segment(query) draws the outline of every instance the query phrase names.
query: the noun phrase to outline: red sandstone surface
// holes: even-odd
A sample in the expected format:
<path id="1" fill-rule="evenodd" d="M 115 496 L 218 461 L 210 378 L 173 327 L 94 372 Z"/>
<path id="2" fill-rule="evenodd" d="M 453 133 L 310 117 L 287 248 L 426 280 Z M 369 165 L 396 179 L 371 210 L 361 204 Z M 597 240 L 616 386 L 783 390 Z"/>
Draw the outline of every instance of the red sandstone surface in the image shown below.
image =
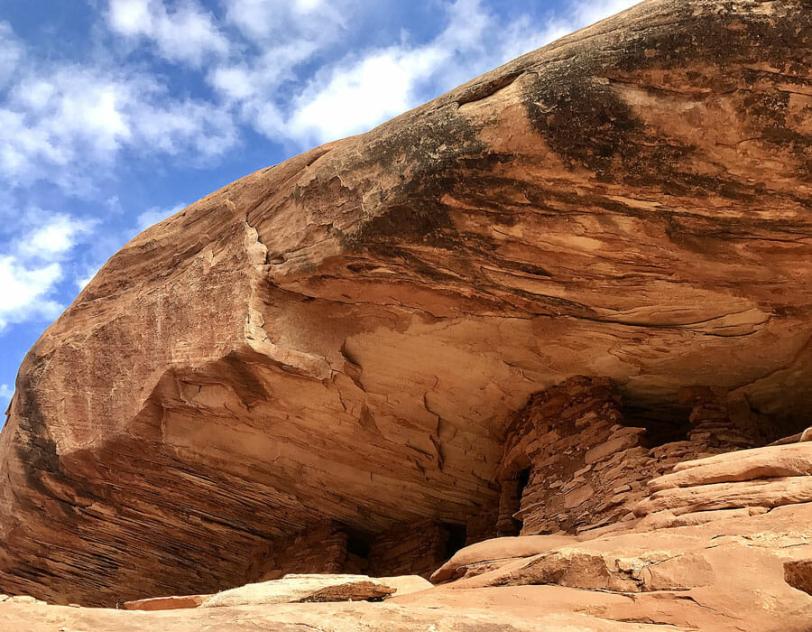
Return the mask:
<path id="1" fill-rule="evenodd" d="M 292 630 L 685 631 L 810 632 L 812 626 L 812 265 L 812 8 L 807 0 L 649 0 L 624 13 L 530 53 L 364 135 L 336 142 L 247 176 L 136 237 L 111 260 L 26 356 L 0 439 L 0 593 L 0 630 Z"/>

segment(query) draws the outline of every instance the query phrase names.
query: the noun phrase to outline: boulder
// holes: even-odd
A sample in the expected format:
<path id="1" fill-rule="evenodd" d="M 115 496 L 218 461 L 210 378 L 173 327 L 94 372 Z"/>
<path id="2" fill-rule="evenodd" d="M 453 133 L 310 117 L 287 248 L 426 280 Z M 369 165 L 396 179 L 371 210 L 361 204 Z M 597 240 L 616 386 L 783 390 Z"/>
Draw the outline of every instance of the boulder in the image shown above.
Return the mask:
<path id="1" fill-rule="evenodd" d="M 487 540 L 465 547 L 457 552 L 444 564 L 431 575 L 431 582 L 438 583 L 460 578 L 467 575 L 472 567 L 478 567 L 483 570 L 491 570 L 500 562 L 534 556 L 575 542 L 577 538 L 570 536 L 555 536 L 542 535 L 538 536 L 504 537 Z"/>
<path id="2" fill-rule="evenodd" d="M 313 602 L 324 603 L 346 601 L 380 601 L 395 594 L 403 595 L 431 588 L 431 583 L 418 576 L 409 576 L 371 579 L 365 576 L 320 574 L 313 575 L 290 574 L 280 579 L 250 584 L 215 594 L 161 597 L 129 601 L 123 604 L 124 609 L 148 611 L 197 608 L 226 607 Z"/>
<path id="3" fill-rule="evenodd" d="M 370 601 L 379 601 L 395 593 L 396 589 L 386 585 L 383 581 L 373 580 L 365 576 L 351 575 L 316 575 L 292 574 L 278 580 L 247 585 L 208 596 L 202 600 L 201 607 L 205 608 L 253 605 L 265 605 L 302 602 Z"/>
<path id="4" fill-rule="evenodd" d="M 812 559 L 796 560 L 789 561 L 784 564 L 784 577 L 786 582 L 793 587 L 806 593 L 812 596 Z"/>
<path id="5" fill-rule="evenodd" d="M 680 487 L 692 487 L 702 485 L 748 481 L 763 479 L 812 476 L 812 443 L 799 443 L 777 446 L 771 446 L 722 454 L 714 457 L 681 463 L 676 465 L 673 473 L 662 476 L 649 482 L 649 488 L 654 491 Z"/>

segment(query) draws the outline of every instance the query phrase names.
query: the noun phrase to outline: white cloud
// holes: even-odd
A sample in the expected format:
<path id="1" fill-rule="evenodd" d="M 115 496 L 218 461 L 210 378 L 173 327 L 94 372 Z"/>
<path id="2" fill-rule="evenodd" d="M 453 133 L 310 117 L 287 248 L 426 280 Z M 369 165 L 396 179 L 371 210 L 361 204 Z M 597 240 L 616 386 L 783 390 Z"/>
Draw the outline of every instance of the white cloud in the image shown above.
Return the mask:
<path id="1" fill-rule="evenodd" d="M 12 77 L 19 62 L 22 56 L 22 46 L 9 24 L 0 21 L 0 87 L 6 84 L 8 80 Z"/>
<path id="2" fill-rule="evenodd" d="M 153 18 L 149 0 L 113 0 L 109 7 L 108 20 L 113 29 L 126 36 L 136 36 L 148 33 L 153 29 Z"/>
<path id="3" fill-rule="evenodd" d="M 447 26 L 437 37 L 425 44 L 414 46 L 407 43 L 370 51 L 359 57 L 349 57 L 318 75 L 293 99 L 288 119 L 278 121 L 276 128 L 269 130 L 258 124 L 259 129 L 269 135 L 287 134 L 303 143 L 323 142 L 364 131 L 422 102 L 431 95 L 451 88 L 482 72 L 551 41 L 573 29 L 552 20 L 537 31 L 527 16 L 505 23 L 488 11 L 480 0 L 456 0 L 447 6 Z"/>
<path id="4" fill-rule="evenodd" d="M 233 25 L 244 35 L 250 39 L 267 44 L 270 40 L 288 42 L 295 40 L 305 40 L 325 44 L 337 36 L 346 26 L 347 22 L 359 8 L 357 0 L 332 0 L 328 2 L 324 0 L 224 0 L 226 11 L 226 20 Z"/>
<path id="5" fill-rule="evenodd" d="M 76 247 L 91 234 L 94 222 L 62 214 L 49 214 L 32 208 L 26 213 L 29 223 L 36 221 L 39 225 L 30 229 L 15 243 L 6 243 L 0 252 L 0 296 L 4 297 L 0 305 L 0 332 L 10 324 L 36 320 L 50 320 L 59 315 L 64 307 L 54 297 L 55 290 L 64 277 L 64 267 L 63 262 Z"/>
<path id="6" fill-rule="evenodd" d="M 259 120 L 255 121 L 257 128 L 268 136 L 289 135 L 303 144 L 320 143 L 367 130 L 443 91 L 450 89 L 481 73 L 555 40 L 581 27 L 636 4 L 638 0 L 618 0 L 576 1 L 566 14 L 551 17 L 538 27 L 527 15 L 505 22 L 489 11 L 481 0 L 456 0 L 447 5 L 447 26 L 436 38 L 425 44 L 414 47 L 406 43 L 386 48 L 368 51 L 361 56 L 349 57 L 316 75 L 291 101 L 287 117 L 277 117 L 270 126 Z"/>
<path id="7" fill-rule="evenodd" d="M 297 75 L 299 69 L 336 47 L 347 37 L 348 24 L 363 6 L 355 0 L 223 0 L 226 23 L 245 39 L 244 54 L 225 61 L 208 72 L 207 82 L 225 102 L 230 104 L 239 118 L 267 136 L 280 138 L 280 127 L 286 123 L 283 112 L 304 84 L 304 78 Z M 281 138 L 288 137 L 283 131 Z"/>
<path id="8" fill-rule="evenodd" d="M 123 149 L 137 149 L 144 155 L 159 153 L 177 154 L 186 151 L 203 158 L 220 155 L 237 142 L 237 134 L 231 114 L 212 103 L 172 99 L 166 88 L 150 77 L 139 74 L 114 73 L 100 69 L 58 65 L 51 68 L 28 67 L 9 92 L 6 101 L 0 108 L 0 169 L 4 178 L 12 185 L 29 183 L 39 179 L 55 181 L 68 188 L 76 188 L 83 177 L 83 167 L 94 164 L 112 164 Z"/>
<path id="9" fill-rule="evenodd" d="M 32 231 L 23 239 L 18 248 L 18 255 L 25 260 L 57 261 L 63 258 L 76 246 L 80 237 L 89 234 L 94 223 L 87 220 L 82 220 L 63 214 L 59 214 L 48 218 L 45 223 Z"/>
<path id="10" fill-rule="evenodd" d="M 93 279 L 98 272 L 98 268 L 86 273 L 84 276 L 76 278 L 75 281 L 76 288 L 80 291 L 84 289 Z"/>
<path id="11" fill-rule="evenodd" d="M 172 11 L 168 11 L 162 0 L 110 0 L 107 17 L 110 28 L 118 34 L 131 39 L 143 38 L 152 41 L 160 55 L 171 61 L 200 66 L 207 58 L 227 56 L 229 49 L 228 41 L 217 27 L 211 14 L 205 11 L 196 3 L 188 0 Z"/>
<path id="12" fill-rule="evenodd" d="M 14 388 L 9 386 L 8 384 L 0 384 L 0 401 L 9 402 L 14 394 Z"/>
<path id="13" fill-rule="evenodd" d="M 17 323 L 39 318 L 48 319 L 56 317 L 63 307 L 48 296 L 62 277 L 62 267 L 57 262 L 30 267 L 13 256 L 0 255 L 0 292 L 3 296 L 3 300 L 0 304 L 0 332 L 11 323 Z"/>
<path id="14" fill-rule="evenodd" d="M 429 76 L 447 56 L 443 50 L 427 47 L 422 49 L 408 50 L 393 48 L 377 51 L 345 67 L 336 69 L 325 83 L 316 83 L 296 100 L 292 117 L 283 125 L 293 137 L 316 142 L 322 142 L 364 131 L 372 126 L 408 109 L 416 99 L 416 86 L 421 79 Z"/>

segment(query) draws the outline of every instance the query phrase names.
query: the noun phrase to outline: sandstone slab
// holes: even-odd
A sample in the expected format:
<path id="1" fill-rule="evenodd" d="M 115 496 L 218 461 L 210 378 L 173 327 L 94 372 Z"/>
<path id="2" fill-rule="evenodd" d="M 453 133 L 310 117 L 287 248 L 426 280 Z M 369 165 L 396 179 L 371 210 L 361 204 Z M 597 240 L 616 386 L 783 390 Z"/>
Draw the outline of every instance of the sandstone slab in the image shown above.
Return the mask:
<path id="1" fill-rule="evenodd" d="M 122 608 L 126 610 L 151 611 L 157 611 L 194 608 L 199 607 L 206 600 L 207 595 L 189 595 L 182 596 L 157 597 L 139 600 L 127 601 L 122 604 Z"/>
<path id="2" fill-rule="evenodd" d="M 714 457 L 680 463 L 674 466 L 674 472 L 649 482 L 649 488 L 655 491 L 677 487 L 688 487 L 709 484 L 748 481 L 761 479 L 803 476 L 812 476 L 812 446 L 808 443 L 797 443 L 725 453 Z"/>
<path id="3" fill-rule="evenodd" d="M 438 583 L 458 578 L 465 575 L 468 567 L 501 561 L 534 556 L 547 551 L 573 543 L 576 539 L 571 536 L 524 536 L 520 537 L 505 537 L 488 540 L 465 547 L 456 553 L 442 566 L 431 575 L 431 582 Z"/>
<path id="4" fill-rule="evenodd" d="M 587 540 L 529 558 L 520 559 L 484 575 L 438 586 L 437 591 L 469 590 L 491 586 L 523 586 L 543 584 L 553 588 L 566 587 L 588 594 L 592 591 L 632 594 L 635 598 L 601 609 L 602 616 L 618 619 L 655 622 L 680 628 L 720 631 L 776 632 L 780 630 L 806 632 L 812 619 L 812 600 L 803 592 L 812 548 L 812 503 L 779 507 L 768 513 L 754 516 L 737 516 L 698 525 L 665 528 L 657 531 L 640 531 L 636 528 Z M 581 602 L 584 606 L 590 600 L 585 596 Z"/>
<path id="5" fill-rule="evenodd" d="M 390 587 L 383 581 L 374 581 L 365 576 L 345 575 L 289 575 L 277 580 L 247 585 L 205 597 L 200 605 L 204 608 L 241 606 L 248 605 L 269 605 L 285 603 L 308 602 L 358 601 L 379 601 L 396 593 L 396 588 Z"/>

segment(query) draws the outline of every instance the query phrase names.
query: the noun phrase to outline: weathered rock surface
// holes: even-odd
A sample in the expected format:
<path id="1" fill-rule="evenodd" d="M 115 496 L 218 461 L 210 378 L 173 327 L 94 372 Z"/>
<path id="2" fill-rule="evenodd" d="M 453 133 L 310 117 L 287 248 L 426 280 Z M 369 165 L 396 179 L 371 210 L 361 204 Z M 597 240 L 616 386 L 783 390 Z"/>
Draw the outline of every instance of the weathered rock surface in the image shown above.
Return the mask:
<path id="1" fill-rule="evenodd" d="M 778 508 L 768 514 L 751 517 L 722 517 L 703 525 L 644 532 L 639 525 L 624 532 L 573 543 L 558 536 L 534 536 L 480 543 L 459 556 L 471 565 L 513 552 L 523 555 L 549 546 L 549 550 L 528 557 L 500 558 L 504 565 L 489 572 L 388 599 L 382 603 L 269 603 L 254 587 L 229 591 L 228 603 L 218 603 L 216 607 L 160 612 L 144 612 L 50 606 L 20 597 L 0 602 L 0 628 L 34 632 L 82 630 L 121 632 L 223 630 L 321 630 L 328 632 L 438 631 L 539 632 L 690 632 L 809 632 L 812 619 L 812 597 L 803 592 L 808 585 L 812 535 L 812 503 Z M 290 595 L 298 601 L 302 594 Z"/>
<path id="2" fill-rule="evenodd" d="M 768 513 L 752 516 L 717 512 L 713 519 L 701 524 L 652 530 L 645 522 L 627 526 L 626 530 L 552 548 L 538 555 L 502 561 L 501 567 L 477 576 L 438 586 L 435 593 L 426 593 L 424 600 L 444 591 L 481 589 L 487 587 L 545 585 L 556 595 L 565 587 L 580 592 L 577 608 L 611 619 L 671 625 L 680 630 L 771 632 L 787 631 L 808 632 L 812 627 L 812 599 L 803 592 L 808 589 L 810 553 L 812 548 L 812 503 L 781 506 Z M 623 594 L 630 598 L 606 608 L 591 608 L 593 591 Z"/>
<path id="3" fill-rule="evenodd" d="M 626 601 L 620 596 L 595 594 L 591 607 L 596 613 L 573 611 L 574 595 L 547 594 L 546 587 L 519 587 L 515 588 L 465 591 L 433 597 L 424 603 L 397 604 L 393 599 L 382 603 L 285 604 L 274 606 L 249 606 L 149 612 L 0 603 L 0 622 L 5 629 L 29 632 L 82 631 L 103 632 L 196 632 L 207 629 L 221 632 L 255 632 L 260 629 L 278 632 L 403 632 L 563 632 L 678 632 L 673 626 L 619 621 L 604 618 L 597 610 Z"/>
<path id="4" fill-rule="evenodd" d="M 674 488 L 721 483 L 727 483 L 776 478 L 812 476 L 812 444 L 807 442 L 732 452 L 713 457 L 680 463 L 674 466 L 674 472 L 650 481 L 649 488 L 655 491 Z"/>
<path id="5" fill-rule="evenodd" d="M 269 605 L 285 603 L 355 601 L 380 601 L 396 593 L 405 594 L 432 587 L 429 582 L 419 577 L 384 578 L 375 580 L 365 576 L 316 574 L 306 575 L 290 574 L 280 579 L 247 585 L 211 595 L 196 595 L 155 598 L 125 602 L 122 606 L 128 610 L 168 610 L 188 608 L 232 607 L 251 605 Z"/>
<path id="6" fill-rule="evenodd" d="M 538 555 L 543 552 L 575 542 L 576 538 L 569 536 L 524 536 L 520 537 L 503 537 L 480 542 L 461 549 L 431 575 L 431 581 L 435 583 L 444 582 L 466 576 L 471 567 L 500 562 Z"/>
<path id="7" fill-rule="evenodd" d="M 635 506 L 635 513 L 642 516 L 666 511 L 675 516 L 697 513 L 752 508 L 770 509 L 779 506 L 812 502 L 812 444 L 805 442 L 730 453 L 678 465 L 675 472 L 653 480 L 650 485 L 656 492 Z"/>
<path id="8" fill-rule="evenodd" d="M 457 540 L 453 527 L 467 525 L 469 540 L 488 536 L 495 528 L 499 491 L 496 479 L 507 423 L 532 394 L 574 375 L 611 377 L 631 406 L 661 412 L 679 404 L 683 388 L 699 384 L 729 392 L 729 405 L 752 416 L 770 416 L 778 438 L 808 426 L 812 385 L 812 227 L 810 173 L 812 12 L 806 0 L 649 0 L 636 8 L 508 64 L 366 134 L 327 145 L 237 181 L 137 237 L 110 261 L 24 359 L 0 444 L 0 590 L 64 602 L 104 605 L 157 595 L 212 592 L 244 584 L 266 550 L 329 520 L 345 526 L 347 559 L 380 535 L 431 519 Z M 646 510 L 686 511 L 810 499 L 810 483 L 792 478 L 736 488 L 759 502 L 718 503 L 689 491 L 712 486 L 665 488 Z M 155 614 L 98 613 L 98 629 L 134 629 Z M 170 631 L 181 615 L 217 627 L 225 614 L 160 615 Z M 306 611 L 359 617 L 359 605 Z M 395 605 L 383 604 L 393 630 L 405 626 Z M 291 621 L 287 614 L 252 613 L 258 623 Z M 0 604 L 12 629 L 23 606 Z M 83 615 L 45 608 L 69 626 Z M 657 629 L 615 622 L 588 629 Z M 552 618 L 526 629 L 562 629 Z M 432 621 L 430 610 L 409 615 L 413 622 Z M 789 621 L 805 607 L 793 600 Z M 720 428 L 707 424 L 709 441 Z M 583 488 L 569 502 L 586 500 Z"/>

